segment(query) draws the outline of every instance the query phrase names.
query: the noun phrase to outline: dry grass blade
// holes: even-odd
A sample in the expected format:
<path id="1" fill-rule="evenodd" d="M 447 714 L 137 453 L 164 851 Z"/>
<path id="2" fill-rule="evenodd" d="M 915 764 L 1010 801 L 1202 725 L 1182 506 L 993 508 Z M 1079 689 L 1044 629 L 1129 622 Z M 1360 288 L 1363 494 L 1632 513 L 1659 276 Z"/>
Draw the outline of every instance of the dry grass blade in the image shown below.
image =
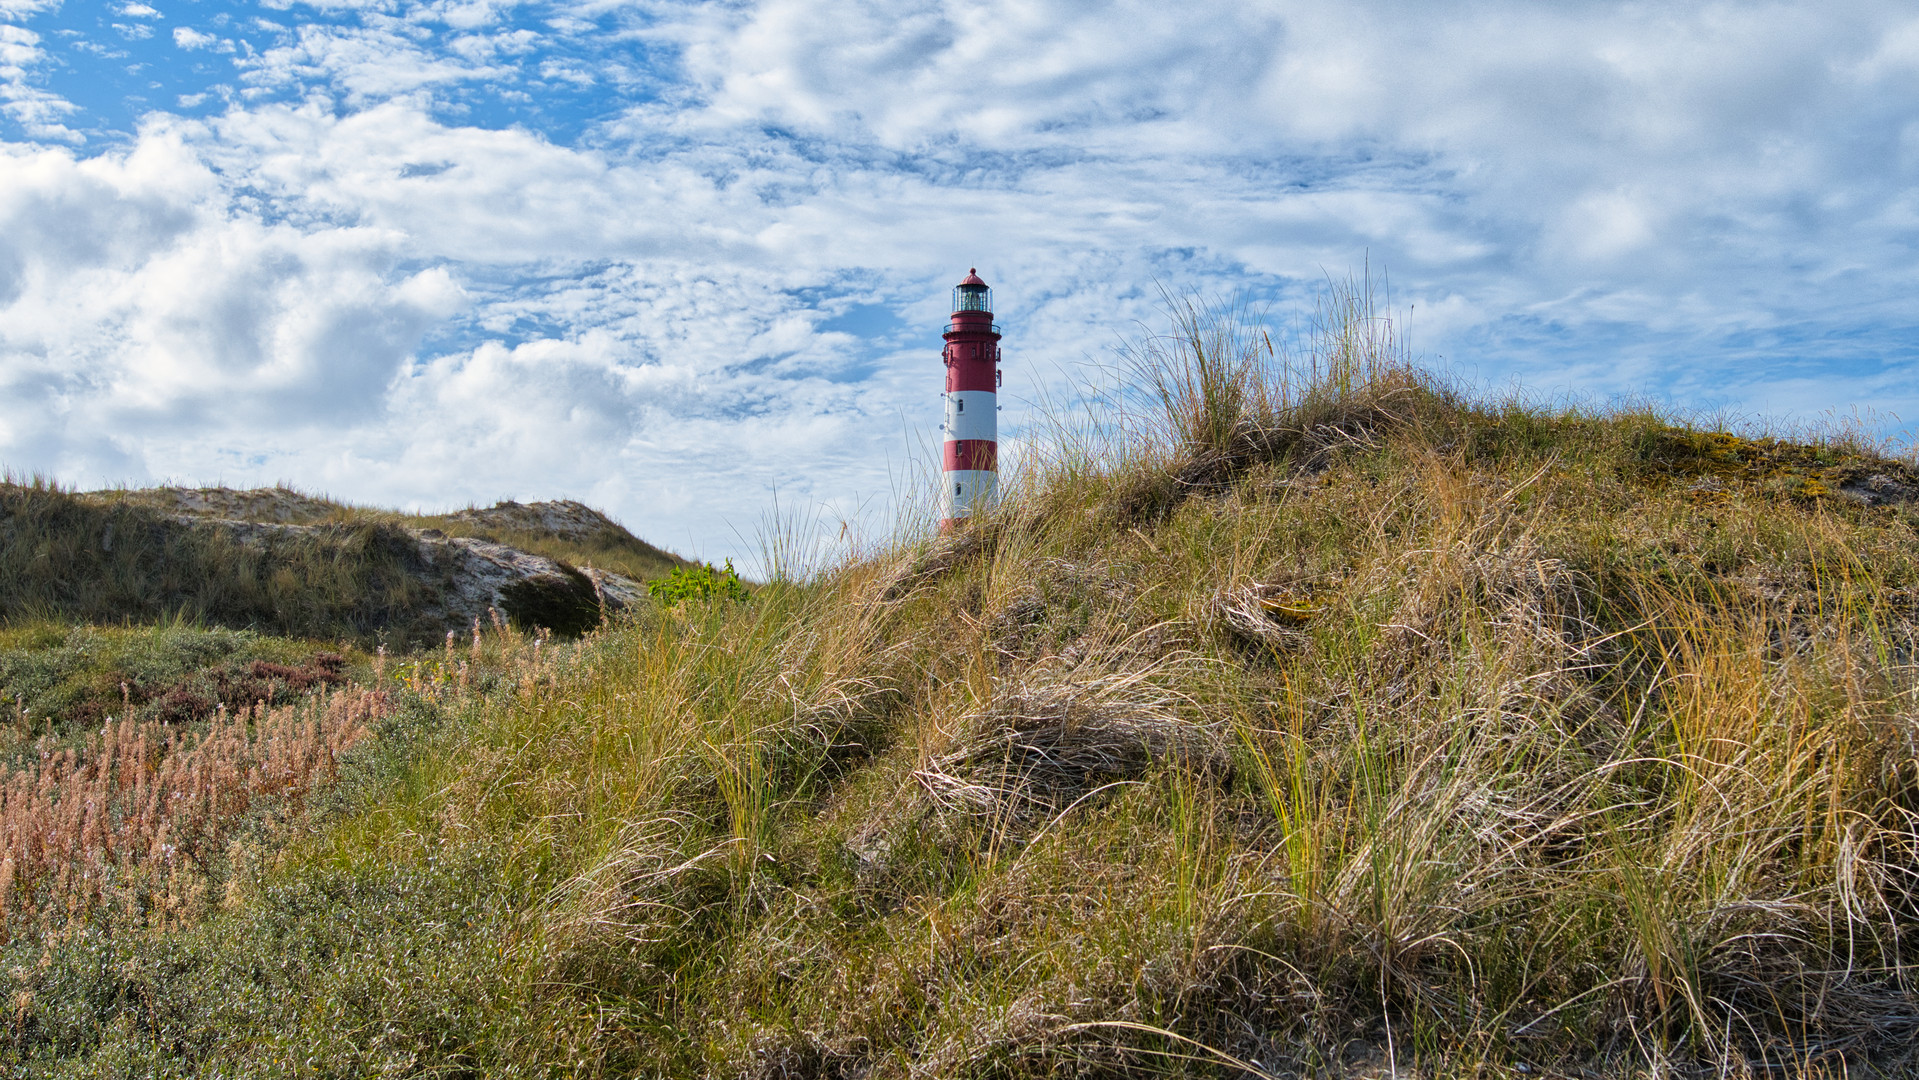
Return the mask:
<path id="1" fill-rule="evenodd" d="M 1131 1052 L 1184 1060 L 1222 1062 L 1260 1080 L 1279 1080 L 1276 1076 L 1255 1062 L 1249 1061 L 1174 1031 L 1148 1024 L 1129 1021 L 1112 1020 L 1079 1023 L 1064 1026 L 1056 1031 L 1057 1035 L 1067 1035 L 1085 1031 L 1131 1031 L 1167 1039 L 1199 1051 L 1199 1055 L 1186 1055 L 1129 1046 Z"/>

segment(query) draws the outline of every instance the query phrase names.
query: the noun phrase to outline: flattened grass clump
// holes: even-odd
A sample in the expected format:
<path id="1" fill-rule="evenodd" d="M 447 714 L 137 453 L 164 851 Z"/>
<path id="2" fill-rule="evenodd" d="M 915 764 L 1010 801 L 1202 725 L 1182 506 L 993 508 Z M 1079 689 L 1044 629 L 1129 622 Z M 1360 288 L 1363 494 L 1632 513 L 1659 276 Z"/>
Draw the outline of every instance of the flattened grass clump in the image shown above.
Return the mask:
<path id="1" fill-rule="evenodd" d="M 1045 668 L 1031 669 L 1017 685 L 1002 685 L 984 709 L 958 719 L 952 746 L 915 773 L 915 777 L 942 810 L 985 817 L 1002 825 L 1059 813 L 1103 786 L 1141 776 L 1157 763 L 1174 761 L 1199 774 L 1220 771 L 1226 761 L 1225 744 L 1217 730 L 1178 714 L 1164 687 L 1154 686 L 1152 668 L 1094 674 L 1098 664 L 1081 662 L 1069 675 Z"/>

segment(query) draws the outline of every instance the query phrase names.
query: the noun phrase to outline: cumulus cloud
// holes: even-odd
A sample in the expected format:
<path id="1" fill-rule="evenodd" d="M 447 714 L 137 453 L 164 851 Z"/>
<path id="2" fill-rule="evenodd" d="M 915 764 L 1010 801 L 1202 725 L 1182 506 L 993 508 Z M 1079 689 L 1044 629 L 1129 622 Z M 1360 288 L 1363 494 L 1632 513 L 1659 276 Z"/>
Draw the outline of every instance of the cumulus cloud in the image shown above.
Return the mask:
<path id="1" fill-rule="evenodd" d="M 1125 129 L 1177 147 L 1196 134 L 1218 149 L 1218 133 L 1172 130 L 1218 102 L 1239 100 L 1252 87 L 1284 25 L 1273 11 L 1223 2 L 1174 7 L 1135 0 L 1099 7 L 1049 0 L 1034 3 L 846 0 L 815 5 L 789 0 L 774 0 L 748 6 L 705 9 L 662 31 L 683 43 L 689 76 L 709 89 L 713 117 L 762 119 L 874 141 L 894 149 L 919 150 L 957 136 L 1007 149 L 1075 143 L 1066 133 L 1097 133 Z"/>
<path id="2" fill-rule="evenodd" d="M 381 401 L 423 333 L 458 308 L 461 291 L 441 267 L 399 273 L 395 236 L 364 228 L 298 229 L 234 212 L 215 176 L 169 132 L 152 132 L 129 154 L 80 159 L 58 149 L 0 157 L 0 425 L 12 432 L 45 432 L 44 416 L 64 417 L 51 451 L 60 467 L 92 469 L 138 457 L 136 442 L 145 433 L 193 432 L 214 441 L 354 424 Z"/>
<path id="3" fill-rule="evenodd" d="M 188 27 L 176 27 L 172 32 L 172 37 L 177 47 L 189 50 L 217 47 L 220 43 L 220 39 L 214 35 L 201 32 Z"/>
<path id="4" fill-rule="evenodd" d="M 591 492 L 686 527 L 682 546 L 738 542 L 730 527 L 774 484 L 829 500 L 841 494 L 794 463 L 824 460 L 882 486 L 886 453 L 873 436 L 898 436 L 892 396 L 843 380 L 835 339 L 812 336 L 806 307 L 786 287 L 818 281 L 805 269 L 780 280 L 726 266 L 725 251 L 751 243 L 737 228 L 706 238 L 666 224 L 685 207 L 683 168 L 618 165 L 512 133 L 449 129 L 397 106 L 342 118 L 314 109 L 263 110 L 204 123 L 157 124 L 144 131 L 131 153 L 83 159 L 56 149 L 15 155 L 0 172 L 0 265 L 6 268 L 0 340 L 0 446 L 89 481 L 180 476 L 303 476 L 334 491 L 421 505 L 561 491 Z M 532 324 L 551 334 L 509 345 L 497 338 L 419 358 L 422 338 L 477 297 L 482 335 Z M 463 285 L 445 260 L 451 250 L 465 267 L 549 265 L 563 276 L 487 293 L 488 281 Z M 406 166 L 419 156 L 444 165 L 409 181 Z M 597 257 L 606 268 L 581 274 L 581 256 Z M 428 208 L 447 208 L 441 232 Z"/>
<path id="5" fill-rule="evenodd" d="M 0 24 L 0 112 L 15 121 L 30 138 L 69 143 L 84 142 L 84 137 L 59 121 L 77 111 L 76 107 L 58 95 L 32 83 L 38 69 L 49 61 L 38 34 L 19 26 Z M 23 6 L 8 14 L 30 14 L 33 9 Z"/>
<path id="6" fill-rule="evenodd" d="M 61 0 L 0 0 L 0 19 L 19 20 L 46 11 L 58 9 Z"/>
<path id="7" fill-rule="evenodd" d="M 938 419 L 937 335 L 951 278 L 977 264 L 997 286 L 1008 332 L 1007 432 L 1018 439 L 1026 408 L 1155 312 L 1158 287 L 1250 296 L 1282 322 L 1329 276 L 1383 265 L 1418 347 L 1471 379 L 1804 413 L 1864 400 L 1898 411 L 1917 408 L 1913 247 L 1919 236 L 1919 20 L 1897 4 L 1516 5 L 1121 3 L 1092 7 L 1060 0 L 757 0 L 742 4 L 326 0 L 172 32 L 170 60 L 204 81 L 167 86 L 165 101 L 229 100 L 225 113 L 195 121 L 155 114 L 89 155 L 46 145 L 74 135 L 43 36 L 66 14 L 35 0 L 0 0 L 0 105 L 29 139 L 0 155 L 0 459 L 90 479 L 294 479 L 350 497 L 415 505 L 565 494 L 599 501 L 660 542 L 735 556 L 772 490 L 851 516 L 885 508 Z"/>
<path id="8" fill-rule="evenodd" d="M 435 53 L 412 40 L 401 25 L 347 28 L 310 24 L 297 27 L 290 43 L 270 48 L 241 62 L 243 82 L 254 95 L 316 84 L 337 89 L 349 107 L 359 107 L 430 88 L 471 81 L 504 78 L 511 71 L 453 51 Z"/>

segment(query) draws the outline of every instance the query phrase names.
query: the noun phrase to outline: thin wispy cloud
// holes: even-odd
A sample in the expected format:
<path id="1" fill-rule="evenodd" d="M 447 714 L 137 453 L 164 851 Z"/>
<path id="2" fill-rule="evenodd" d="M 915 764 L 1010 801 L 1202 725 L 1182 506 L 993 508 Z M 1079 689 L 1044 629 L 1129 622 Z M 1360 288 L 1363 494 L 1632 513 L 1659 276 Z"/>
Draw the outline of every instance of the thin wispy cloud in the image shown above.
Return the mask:
<path id="1" fill-rule="evenodd" d="M 1919 419 L 1915 242 L 1919 240 L 1919 19 L 1897 5 L 1190 4 L 851 2 L 146 3 L 105 6 L 0 0 L 0 464 L 82 482 L 293 482 L 349 498 L 416 506 L 569 495 L 602 504 L 650 539 L 712 556 L 743 555 L 771 493 L 846 516 L 883 515 L 938 414 L 938 334 L 951 281 L 975 265 L 994 283 L 1007 333 L 1007 429 L 1018 435 L 1026 407 L 1153 315 L 1159 287 L 1243 296 L 1283 318 L 1330 276 L 1383 266 L 1420 352 L 1465 378 L 1541 392 L 1662 396 L 1681 405 L 1808 417 L 1857 405 Z"/>

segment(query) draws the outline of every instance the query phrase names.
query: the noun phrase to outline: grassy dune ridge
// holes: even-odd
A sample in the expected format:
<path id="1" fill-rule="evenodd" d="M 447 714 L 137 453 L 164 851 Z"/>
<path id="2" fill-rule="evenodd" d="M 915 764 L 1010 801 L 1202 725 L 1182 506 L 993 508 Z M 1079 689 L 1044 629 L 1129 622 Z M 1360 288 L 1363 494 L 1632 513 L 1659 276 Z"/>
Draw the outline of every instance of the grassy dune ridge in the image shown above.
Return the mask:
<path id="1" fill-rule="evenodd" d="M 0 480 L 0 622 L 15 624 L 31 620 L 109 623 L 185 620 L 294 637 L 405 644 L 437 641 L 446 629 L 441 607 L 448 571 L 424 558 L 416 534 L 422 530 L 495 542 L 556 560 L 565 568 L 587 564 L 641 581 L 666 574 L 685 562 L 613 525 L 565 534 L 511 521 L 486 520 L 487 510 L 423 516 L 352 506 L 283 489 L 246 492 L 156 489 L 74 493 L 40 478 Z M 227 507 L 225 514 L 179 513 L 180 495 L 211 494 Z M 241 521 L 263 521 L 300 528 L 250 531 L 233 525 L 226 515 Z"/>
<path id="2" fill-rule="evenodd" d="M 441 514 L 407 513 L 347 503 L 284 486 L 242 492 L 228 489 L 110 489 L 84 493 L 82 500 L 98 504 L 141 506 L 167 513 L 310 525 L 361 526 L 390 525 L 419 530 L 436 529 L 448 535 L 485 540 L 572 564 L 590 564 L 640 581 L 663 575 L 688 561 L 639 538 L 601 514 L 576 503 L 543 504 L 550 509 L 579 511 L 567 527 L 543 527 L 535 507 L 505 501 L 487 509 L 472 507 Z"/>
<path id="3" fill-rule="evenodd" d="M 1410 364 L 1359 293 L 1331 303 L 1310 352 L 1290 359 L 1235 320 L 1189 306 L 1131 358 L 1154 406 L 1093 429 L 1066 426 L 995 511 L 957 533 L 867 551 L 806 582 L 769 582 L 747 602 L 642 607 L 576 644 L 496 631 L 368 673 L 393 699 L 268 854 L 204 868 L 206 902 L 161 928 L 112 908 L 0 950 L 16 989 L 5 1055 L 52 1075 L 1043 1076 L 1906 1074 L 1919 1017 L 1912 977 L 1919 841 L 1913 659 L 1919 560 L 1911 464 L 1844 436 L 1789 442 L 1694 430 L 1648 411 L 1551 408 L 1465 397 Z"/>

